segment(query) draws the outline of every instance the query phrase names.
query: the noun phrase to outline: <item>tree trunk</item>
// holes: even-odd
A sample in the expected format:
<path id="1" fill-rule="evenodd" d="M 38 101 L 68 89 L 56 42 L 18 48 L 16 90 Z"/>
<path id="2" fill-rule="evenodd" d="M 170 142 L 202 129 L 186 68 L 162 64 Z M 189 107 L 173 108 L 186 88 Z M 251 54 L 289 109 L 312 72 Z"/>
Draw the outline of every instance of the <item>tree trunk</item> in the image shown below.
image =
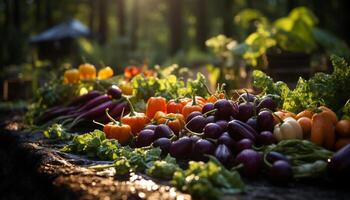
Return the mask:
<path id="1" fill-rule="evenodd" d="M 287 3 L 287 11 L 289 12 L 295 8 L 296 6 L 297 8 L 297 4 L 296 0 L 288 0 Z"/>
<path id="2" fill-rule="evenodd" d="M 224 5 L 224 9 L 222 15 L 223 13 L 223 31 L 224 35 L 228 37 L 232 37 L 233 31 L 233 0 L 225 0 Z"/>
<path id="3" fill-rule="evenodd" d="M 51 27 L 53 25 L 52 14 L 53 9 L 52 8 L 52 0 L 46 0 L 46 5 L 45 12 L 46 10 L 45 14 L 46 24 L 47 27 Z"/>
<path id="4" fill-rule="evenodd" d="M 99 35 L 99 43 L 101 44 L 105 44 L 107 40 L 108 25 L 107 22 L 107 0 L 99 0 L 99 8 L 98 6 L 99 12 L 99 25 L 98 29 Z"/>
<path id="5" fill-rule="evenodd" d="M 42 19 L 41 11 L 42 9 L 42 4 L 41 0 L 35 0 L 35 15 L 36 23 L 35 21 L 36 25 L 38 31 L 40 28 L 41 23 L 40 23 Z"/>
<path id="6" fill-rule="evenodd" d="M 169 0 L 169 13 L 170 39 L 170 54 L 172 55 L 176 54 L 178 50 L 180 50 L 182 46 L 181 41 L 182 43 L 182 0 Z"/>
<path id="7" fill-rule="evenodd" d="M 349 45 L 350 47 L 350 35 L 349 37 L 350 29 L 349 25 L 350 23 L 350 16 L 348 12 L 348 9 L 350 5 L 350 2 L 347 0 L 342 0 L 340 4 L 341 10 L 342 19 L 341 20 L 339 23 L 342 30 L 340 30 L 340 37 L 346 41 L 347 45 Z"/>
<path id="8" fill-rule="evenodd" d="M 207 25 L 207 1 L 205 0 L 197 0 L 197 4 L 196 8 L 197 14 L 196 33 L 196 38 L 197 46 L 198 46 L 200 50 L 204 51 L 206 50 L 205 41 L 207 40 L 208 36 L 207 37 L 208 32 Z"/>
<path id="9" fill-rule="evenodd" d="M 13 11 L 14 18 L 13 16 L 14 22 L 14 26 L 17 31 L 20 31 L 21 29 L 21 7 L 20 2 L 22 1 L 18 0 L 14 0 L 14 8 L 13 6 L 14 12 Z"/>
<path id="10" fill-rule="evenodd" d="M 5 8 L 5 27 L 8 31 L 10 29 L 11 23 L 11 8 L 10 1 L 8 0 L 4 0 Z"/>
<path id="11" fill-rule="evenodd" d="M 136 50 L 138 45 L 138 36 L 137 31 L 138 33 L 139 19 L 139 2 L 138 0 L 134 0 L 132 11 L 132 16 L 133 14 L 131 25 L 131 42 L 130 47 L 132 51 Z"/>
<path id="12" fill-rule="evenodd" d="M 93 33 L 95 30 L 95 23 L 96 11 L 95 2 L 97 1 L 93 0 L 89 0 L 89 7 L 90 11 L 89 16 L 89 27 L 91 32 Z"/>
<path id="13" fill-rule="evenodd" d="M 116 0 L 117 6 L 117 20 L 119 24 L 119 35 L 121 36 L 125 36 L 126 32 L 125 27 L 125 5 L 124 0 Z"/>

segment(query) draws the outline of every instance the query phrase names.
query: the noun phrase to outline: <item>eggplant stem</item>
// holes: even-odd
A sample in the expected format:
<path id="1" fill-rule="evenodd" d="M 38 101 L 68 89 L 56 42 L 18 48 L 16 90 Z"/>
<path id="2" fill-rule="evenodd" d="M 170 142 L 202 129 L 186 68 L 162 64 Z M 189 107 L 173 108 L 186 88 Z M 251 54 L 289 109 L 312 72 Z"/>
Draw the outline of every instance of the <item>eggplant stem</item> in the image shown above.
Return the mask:
<path id="1" fill-rule="evenodd" d="M 204 134 L 203 132 L 199 133 L 191 131 L 187 126 L 187 123 L 184 127 L 188 132 L 194 135 L 201 136 Z"/>
<path id="2" fill-rule="evenodd" d="M 214 110 L 207 111 L 207 112 L 203 114 L 203 116 L 207 116 L 207 115 L 215 112 L 219 109 L 212 109 Z"/>
<path id="3" fill-rule="evenodd" d="M 93 123 L 100 125 L 104 127 L 105 125 L 102 123 L 98 122 L 94 120 L 93 119 Z"/>

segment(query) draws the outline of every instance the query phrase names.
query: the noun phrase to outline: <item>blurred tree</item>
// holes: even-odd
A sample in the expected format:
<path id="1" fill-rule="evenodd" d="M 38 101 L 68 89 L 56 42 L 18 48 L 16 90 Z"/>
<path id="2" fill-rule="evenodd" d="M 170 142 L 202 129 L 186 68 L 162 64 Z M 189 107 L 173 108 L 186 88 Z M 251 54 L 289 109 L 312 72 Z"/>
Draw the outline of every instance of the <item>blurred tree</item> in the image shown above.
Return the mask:
<path id="1" fill-rule="evenodd" d="M 139 2 L 138 0 L 134 0 L 132 11 L 131 34 L 131 50 L 134 51 L 137 49 L 138 45 L 138 37 L 139 19 Z"/>
<path id="2" fill-rule="evenodd" d="M 22 25 L 21 16 L 21 4 L 20 6 L 21 1 L 19 0 L 15 0 L 13 1 L 14 5 L 13 8 L 14 10 L 13 15 L 14 13 L 14 18 L 13 16 L 14 22 L 14 26 L 16 30 L 20 32 L 21 30 L 21 23 Z"/>
<path id="3" fill-rule="evenodd" d="M 42 16 L 42 0 L 35 0 L 35 21 L 36 29 L 39 30 L 41 26 Z"/>
<path id="4" fill-rule="evenodd" d="M 175 54 L 181 49 L 182 45 L 182 0 L 169 0 L 169 16 L 170 36 L 170 54 L 173 55 Z"/>
<path id="5" fill-rule="evenodd" d="M 45 5 L 46 3 L 45 7 L 46 5 L 45 9 L 45 13 L 46 27 L 51 27 L 53 24 L 52 14 L 53 12 L 52 4 L 52 0 L 46 0 Z"/>
<path id="6" fill-rule="evenodd" d="M 222 11 L 223 29 L 223 34 L 228 37 L 231 37 L 233 33 L 233 14 L 232 9 L 234 1 L 232 0 L 224 0 L 224 6 L 223 4 L 224 11 Z"/>
<path id="7" fill-rule="evenodd" d="M 99 0 L 98 3 L 99 19 L 98 28 L 98 32 L 99 36 L 98 36 L 100 45 L 101 44 L 105 44 L 107 40 L 108 25 L 107 18 L 107 0 Z"/>
<path id="8" fill-rule="evenodd" d="M 124 0 L 116 0 L 117 10 L 117 19 L 119 27 L 119 35 L 121 36 L 125 36 L 126 32 L 125 27 L 126 18 L 125 20 L 125 5 Z"/>
<path id="9" fill-rule="evenodd" d="M 196 36 L 197 48 L 198 46 L 200 50 L 205 51 L 206 49 L 205 42 L 208 38 L 207 18 L 207 1 L 205 0 L 196 0 L 197 4 L 196 8 L 195 6 L 196 12 Z"/>
<path id="10" fill-rule="evenodd" d="M 89 7 L 90 11 L 89 16 L 89 27 L 92 32 L 96 31 L 95 30 L 95 26 L 96 10 L 96 1 L 94 0 L 89 0 Z"/>

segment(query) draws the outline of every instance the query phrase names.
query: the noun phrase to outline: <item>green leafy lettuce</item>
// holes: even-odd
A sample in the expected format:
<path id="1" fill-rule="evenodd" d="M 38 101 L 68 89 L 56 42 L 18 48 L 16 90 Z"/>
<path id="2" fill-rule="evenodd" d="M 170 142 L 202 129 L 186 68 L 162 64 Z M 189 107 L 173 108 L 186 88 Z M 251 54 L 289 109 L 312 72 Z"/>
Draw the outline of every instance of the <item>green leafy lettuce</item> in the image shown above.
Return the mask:
<path id="1" fill-rule="evenodd" d="M 299 112 L 307 108 L 313 108 L 323 104 L 335 111 L 339 111 L 350 97 L 350 66 L 344 59 L 336 56 L 331 56 L 331 59 L 334 70 L 332 74 L 317 73 L 308 80 L 301 78 L 300 77 L 294 90 L 289 89 L 285 83 L 279 81 L 275 83 L 272 78 L 260 71 L 255 70 L 253 73 L 255 87 L 262 88 L 264 93 L 280 96 L 279 107 L 292 112 Z"/>

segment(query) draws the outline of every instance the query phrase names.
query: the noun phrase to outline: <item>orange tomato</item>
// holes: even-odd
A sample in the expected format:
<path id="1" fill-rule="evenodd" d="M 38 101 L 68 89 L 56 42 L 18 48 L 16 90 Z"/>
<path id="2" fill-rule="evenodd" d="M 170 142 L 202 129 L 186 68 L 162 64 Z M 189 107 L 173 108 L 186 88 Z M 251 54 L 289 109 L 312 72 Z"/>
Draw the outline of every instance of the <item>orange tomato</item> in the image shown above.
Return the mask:
<path id="1" fill-rule="evenodd" d="M 296 119 L 298 119 L 302 117 L 306 117 L 311 119 L 314 113 L 310 110 L 305 110 L 301 112 L 296 115 Z"/>
<path id="2" fill-rule="evenodd" d="M 340 138 L 336 141 L 335 145 L 335 149 L 338 150 L 347 145 L 348 144 L 350 144 L 350 138 Z"/>
<path id="3" fill-rule="evenodd" d="M 344 119 L 339 121 L 338 121 L 336 125 L 336 132 L 339 136 L 344 137 L 350 137 L 350 120 Z"/>
<path id="4" fill-rule="evenodd" d="M 308 138 L 310 137 L 311 127 L 311 119 L 307 117 L 302 117 L 297 120 L 297 121 L 302 128 L 303 132 L 303 134 L 304 138 Z"/>

